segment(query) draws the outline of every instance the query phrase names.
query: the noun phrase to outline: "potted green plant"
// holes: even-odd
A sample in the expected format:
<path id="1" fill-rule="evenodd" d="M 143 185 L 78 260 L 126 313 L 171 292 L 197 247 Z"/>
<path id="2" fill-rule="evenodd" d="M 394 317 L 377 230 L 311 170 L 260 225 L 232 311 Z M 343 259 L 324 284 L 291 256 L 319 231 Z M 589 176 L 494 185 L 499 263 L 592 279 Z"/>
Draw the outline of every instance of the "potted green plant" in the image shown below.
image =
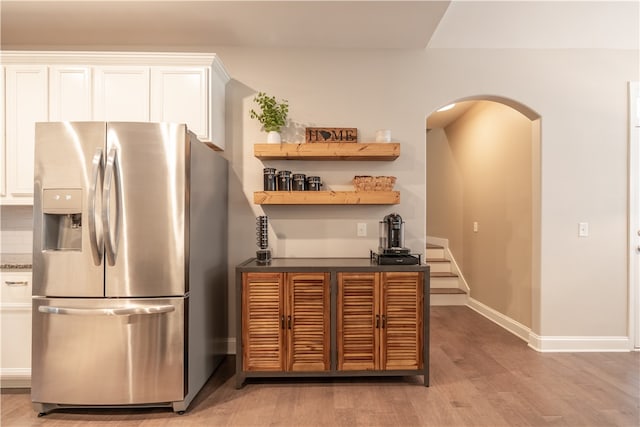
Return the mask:
<path id="1" fill-rule="evenodd" d="M 279 103 L 274 96 L 269 96 L 263 92 L 259 92 L 253 100 L 260 106 L 261 112 L 259 113 L 252 109 L 250 111 L 251 118 L 256 119 L 263 125 L 263 129 L 268 133 L 267 138 L 267 142 L 272 143 L 281 143 L 281 138 L 280 133 L 281 127 L 285 125 L 289 108 L 287 100 L 283 100 Z"/>

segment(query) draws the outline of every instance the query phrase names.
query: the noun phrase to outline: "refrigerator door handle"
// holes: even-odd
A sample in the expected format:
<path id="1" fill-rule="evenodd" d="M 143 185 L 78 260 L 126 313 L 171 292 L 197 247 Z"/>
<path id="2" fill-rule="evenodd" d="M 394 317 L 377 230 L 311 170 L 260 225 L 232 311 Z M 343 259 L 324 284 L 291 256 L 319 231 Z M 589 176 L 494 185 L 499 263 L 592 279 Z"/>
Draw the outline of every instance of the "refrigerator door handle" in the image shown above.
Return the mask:
<path id="1" fill-rule="evenodd" d="M 74 315 L 87 316 L 126 316 L 135 315 L 158 314 L 167 313 L 175 311 L 175 307 L 172 305 L 159 305 L 155 306 L 131 307 L 109 308 L 77 308 L 46 306 L 40 306 L 38 309 L 39 312 L 47 314 Z"/>
<path id="2" fill-rule="evenodd" d="M 96 230 L 96 195 L 98 183 L 103 175 L 103 168 L 102 164 L 103 158 L 103 150 L 99 147 L 95 153 L 92 163 L 93 166 L 92 181 L 88 197 L 89 201 L 88 216 L 89 235 L 91 248 L 95 265 L 101 265 L 103 256 L 103 244 L 102 233 L 99 237 Z"/>
<path id="3" fill-rule="evenodd" d="M 105 250 L 108 262 L 111 266 L 115 265 L 120 232 L 120 216 L 118 212 L 121 208 L 119 199 L 121 195 L 119 169 L 118 171 L 117 148 L 113 147 L 109 152 L 106 163 L 102 201 L 102 220 L 104 232 Z M 118 205 L 116 209 L 115 228 L 112 234 L 111 223 L 111 184 L 115 181 L 116 202 Z"/>

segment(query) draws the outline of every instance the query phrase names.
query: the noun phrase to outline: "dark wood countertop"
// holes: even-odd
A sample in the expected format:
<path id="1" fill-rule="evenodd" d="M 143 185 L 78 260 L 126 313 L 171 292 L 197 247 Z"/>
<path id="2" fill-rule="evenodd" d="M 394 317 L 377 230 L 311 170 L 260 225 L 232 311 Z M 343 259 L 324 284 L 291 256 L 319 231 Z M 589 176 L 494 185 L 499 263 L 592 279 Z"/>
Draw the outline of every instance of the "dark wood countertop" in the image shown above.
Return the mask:
<path id="1" fill-rule="evenodd" d="M 271 263 L 266 265 L 258 264 L 255 258 L 251 258 L 235 267 L 238 272 L 254 272 L 277 271 L 289 272 L 324 271 L 336 271 L 334 270 L 346 271 L 421 271 L 425 272 L 429 270 L 429 265 L 379 265 L 374 263 L 368 258 L 276 258 L 272 259 Z"/>

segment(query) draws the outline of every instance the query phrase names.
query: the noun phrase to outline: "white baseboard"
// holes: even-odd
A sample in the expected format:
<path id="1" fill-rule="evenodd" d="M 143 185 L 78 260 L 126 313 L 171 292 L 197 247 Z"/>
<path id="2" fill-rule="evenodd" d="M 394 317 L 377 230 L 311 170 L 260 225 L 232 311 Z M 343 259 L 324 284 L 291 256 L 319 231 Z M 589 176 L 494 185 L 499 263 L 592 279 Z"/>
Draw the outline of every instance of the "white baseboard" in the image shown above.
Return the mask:
<path id="1" fill-rule="evenodd" d="M 532 332 L 529 328 L 470 297 L 468 306 L 480 314 L 527 342 L 529 347 L 540 352 L 626 352 L 631 351 L 632 347 L 629 337 L 623 336 L 540 336 Z"/>
<path id="2" fill-rule="evenodd" d="M 1 388 L 31 388 L 31 368 L 2 368 L 0 371 L 0 384 Z"/>
<path id="3" fill-rule="evenodd" d="M 531 332 L 529 328 L 503 314 L 484 304 L 470 297 L 468 299 L 468 306 L 472 309 L 515 335 L 525 341 L 528 341 Z"/>
<path id="4" fill-rule="evenodd" d="M 530 347 L 539 352 L 627 352 L 631 350 L 632 346 L 628 337 L 624 336 L 540 336 L 531 332 L 528 339 Z"/>

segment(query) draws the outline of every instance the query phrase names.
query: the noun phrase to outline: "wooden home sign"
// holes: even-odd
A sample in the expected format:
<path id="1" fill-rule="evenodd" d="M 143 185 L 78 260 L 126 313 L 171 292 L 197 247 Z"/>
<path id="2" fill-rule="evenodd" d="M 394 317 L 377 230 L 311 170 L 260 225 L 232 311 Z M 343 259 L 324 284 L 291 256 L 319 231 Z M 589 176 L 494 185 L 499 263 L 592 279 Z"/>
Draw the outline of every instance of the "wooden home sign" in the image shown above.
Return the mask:
<path id="1" fill-rule="evenodd" d="M 357 142 L 357 128 L 329 128 L 307 127 L 305 130 L 307 143 L 334 142 Z"/>

